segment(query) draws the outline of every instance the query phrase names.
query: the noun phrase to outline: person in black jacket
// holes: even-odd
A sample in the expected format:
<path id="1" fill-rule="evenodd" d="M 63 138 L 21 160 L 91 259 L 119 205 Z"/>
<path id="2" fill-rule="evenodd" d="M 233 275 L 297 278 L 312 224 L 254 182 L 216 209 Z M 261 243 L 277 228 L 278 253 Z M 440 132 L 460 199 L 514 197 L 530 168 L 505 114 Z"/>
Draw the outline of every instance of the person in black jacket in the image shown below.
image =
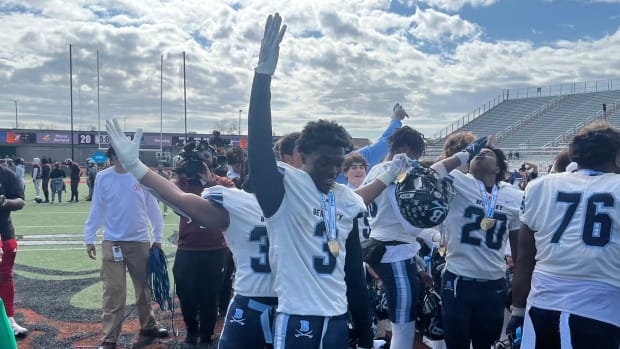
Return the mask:
<path id="1" fill-rule="evenodd" d="M 79 164 L 71 159 L 66 159 L 65 163 L 70 170 L 70 178 L 71 198 L 69 202 L 79 202 L 78 195 L 78 188 L 81 174 L 81 170 Z"/>
<path id="2" fill-rule="evenodd" d="M 60 168 L 60 163 L 56 162 L 53 169 L 50 174 L 52 194 L 51 204 L 54 204 L 55 195 L 58 194 L 58 203 L 62 203 L 62 194 L 65 190 L 65 186 L 64 179 L 66 176 L 65 172 Z"/>
<path id="3" fill-rule="evenodd" d="M 51 169 L 51 166 L 50 162 L 47 158 L 43 157 L 41 162 L 42 162 L 41 174 L 42 184 L 42 190 L 45 197 L 45 199 L 44 203 L 49 203 L 49 185 Z"/>

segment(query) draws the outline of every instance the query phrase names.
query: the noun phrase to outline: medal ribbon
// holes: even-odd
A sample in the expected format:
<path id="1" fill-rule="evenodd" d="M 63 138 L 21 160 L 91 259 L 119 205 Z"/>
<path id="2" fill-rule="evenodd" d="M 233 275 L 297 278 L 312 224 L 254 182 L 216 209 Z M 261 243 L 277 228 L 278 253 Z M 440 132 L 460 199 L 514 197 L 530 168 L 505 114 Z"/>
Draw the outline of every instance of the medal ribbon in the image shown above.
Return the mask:
<path id="1" fill-rule="evenodd" d="M 322 206 L 323 220 L 325 225 L 326 233 L 328 241 L 336 240 L 336 211 L 335 196 L 333 190 L 329 190 L 328 196 L 321 192 L 321 202 Z M 329 211 L 327 206 L 329 202 Z"/>
<path id="2" fill-rule="evenodd" d="M 489 198 L 484 184 L 482 181 L 478 181 L 485 211 L 485 217 L 489 218 L 493 218 L 494 214 L 494 211 L 496 203 L 498 191 L 498 186 L 494 184 L 492 191 L 490 200 Z"/>
<path id="3" fill-rule="evenodd" d="M 582 169 L 577 172 L 579 173 L 586 176 L 598 176 L 606 174 L 604 172 L 588 169 Z"/>

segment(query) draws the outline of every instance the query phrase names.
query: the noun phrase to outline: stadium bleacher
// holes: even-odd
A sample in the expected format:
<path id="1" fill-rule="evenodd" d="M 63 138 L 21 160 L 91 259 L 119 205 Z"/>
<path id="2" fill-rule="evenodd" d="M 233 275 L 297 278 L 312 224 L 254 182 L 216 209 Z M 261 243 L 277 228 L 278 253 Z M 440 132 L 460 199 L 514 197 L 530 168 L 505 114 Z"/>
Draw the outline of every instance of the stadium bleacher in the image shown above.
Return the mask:
<path id="1" fill-rule="evenodd" d="M 551 161 L 560 149 L 566 148 L 571 136 L 584 126 L 597 119 L 605 118 L 616 127 L 620 127 L 620 89 L 611 89 L 603 91 L 562 94 L 549 96 L 506 99 L 491 108 L 469 122 L 440 137 L 429 142 L 425 156 L 429 158 L 437 158 L 441 153 L 441 149 L 446 137 L 453 133 L 458 132 L 470 131 L 477 135 L 494 135 L 495 143 L 506 152 L 519 152 L 521 156 L 518 162 L 525 159 L 532 160 L 545 164 Z M 603 103 L 607 108 L 603 113 Z"/>

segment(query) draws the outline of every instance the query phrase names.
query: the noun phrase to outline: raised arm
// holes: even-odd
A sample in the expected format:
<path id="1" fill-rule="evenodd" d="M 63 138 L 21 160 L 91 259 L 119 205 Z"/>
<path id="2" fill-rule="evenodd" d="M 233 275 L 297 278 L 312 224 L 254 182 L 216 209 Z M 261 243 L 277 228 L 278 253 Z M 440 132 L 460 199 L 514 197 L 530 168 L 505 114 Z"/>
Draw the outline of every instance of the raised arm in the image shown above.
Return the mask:
<path id="1" fill-rule="evenodd" d="M 361 148 L 356 151 L 365 158 L 368 164 L 368 168 L 371 168 L 375 165 L 383 161 L 389 150 L 389 144 L 388 140 L 395 130 L 402 127 L 402 121 L 405 117 L 409 117 L 408 115 L 401 105 L 397 103 L 393 109 L 393 113 L 390 119 L 388 126 L 377 142 Z"/>
<path id="2" fill-rule="evenodd" d="M 272 150 L 272 129 L 271 122 L 270 89 L 271 78 L 275 71 L 279 54 L 279 46 L 287 26 L 281 26 L 282 19 L 277 13 L 273 16 L 269 16 L 266 22 L 264 36 L 261 45 L 258 64 L 256 68 L 252 87 L 248 119 L 248 161 L 251 185 L 265 217 L 270 217 L 276 212 L 280 205 L 284 196 L 284 187 L 282 174 L 278 172 L 275 156 Z"/>
<path id="3" fill-rule="evenodd" d="M 157 172 L 150 170 L 139 160 L 139 141 L 142 135 L 142 130 L 138 129 L 134 138 L 138 140 L 138 142 L 131 141 L 126 138 L 117 119 L 106 120 L 106 126 L 110 139 L 111 143 L 115 150 L 116 155 L 124 167 L 142 183 L 150 189 L 156 197 L 160 198 L 170 204 L 173 209 L 182 211 L 185 214 L 205 227 L 215 228 L 219 230 L 226 230 L 229 224 L 229 214 L 225 209 L 213 205 L 208 201 L 194 194 L 183 192 L 172 182 L 159 175 Z"/>
<path id="4" fill-rule="evenodd" d="M 477 139 L 466 147 L 465 150 L 461 151 L 450 157 L 435 163 L 430 167 L 439 173 L 440 177 L 444 177 L 448 175 L 451 171 L 457 168 L 462 165 L 466 164 L 475 156 L 476 156 L 487 143 L 487 137 L 482 137 Z"/>

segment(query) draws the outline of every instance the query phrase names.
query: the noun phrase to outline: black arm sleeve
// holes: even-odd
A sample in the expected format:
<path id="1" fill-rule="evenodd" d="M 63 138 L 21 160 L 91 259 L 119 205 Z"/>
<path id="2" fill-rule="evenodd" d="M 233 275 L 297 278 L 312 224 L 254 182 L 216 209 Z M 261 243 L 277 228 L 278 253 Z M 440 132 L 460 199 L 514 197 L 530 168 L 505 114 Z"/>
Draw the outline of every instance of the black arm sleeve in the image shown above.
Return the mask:
<path id="1" fill-rule="evenodd" d="M 345 274 L 345 280 L 347 287 L 347 298 L 356 336 L 358 340 L 358 346 L 366 348 L 372 348 L 373 342 L 371 326 L 370 305 L 370 299 L 365 278 L 361 253 L 361 244 L 359 238 L 357 219 L 354 219 L 354 227 L 347 238 L 346 245 Z"/>
<path id="2" fill-rule="evenodd" d="M 248 156 L 250 179 L 254 193 L 265 217 L 270 217 L 277 211 L 284 197 L 284 190 L 283 175 L 278 171 L 275 156 L 272 150 L 272 130 L 271 123 L 270 90 L 271 76 L 263 74 L 255 73 L 252 88 L 249 108 L 248 127 Z"/>

